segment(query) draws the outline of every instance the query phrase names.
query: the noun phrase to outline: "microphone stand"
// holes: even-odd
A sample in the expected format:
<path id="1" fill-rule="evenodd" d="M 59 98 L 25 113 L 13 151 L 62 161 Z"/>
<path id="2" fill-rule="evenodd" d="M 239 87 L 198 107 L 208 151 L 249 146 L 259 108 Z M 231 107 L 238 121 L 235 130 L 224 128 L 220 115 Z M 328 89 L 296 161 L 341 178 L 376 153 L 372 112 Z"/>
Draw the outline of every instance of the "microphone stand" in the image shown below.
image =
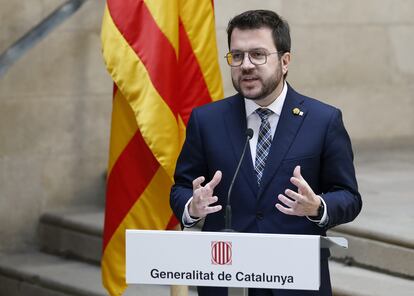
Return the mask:
<path id="1" fill-rule="evenodd" d="M 246 131 L 246 139 L 241 156 L 239 161 L 235 172 L 229 187 L 226 204 L 225 213 L 225 228 L 221 231 L 226 232 L 234 232 L 231 225 L 232 215 L 232 211 L 230 202 L 232 189 L 236 178 L 240 169 L 246 150 L 248 144 L 250 139 L 253 137 L 253 130 L 249 127 Z"/>

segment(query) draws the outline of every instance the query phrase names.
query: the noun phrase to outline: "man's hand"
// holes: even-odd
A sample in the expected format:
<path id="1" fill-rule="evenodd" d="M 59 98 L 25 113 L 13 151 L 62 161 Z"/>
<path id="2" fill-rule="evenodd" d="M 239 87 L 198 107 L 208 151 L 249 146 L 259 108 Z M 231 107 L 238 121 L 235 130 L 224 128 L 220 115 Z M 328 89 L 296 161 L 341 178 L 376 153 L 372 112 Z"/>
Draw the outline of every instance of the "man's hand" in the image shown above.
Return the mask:
<path id="1" fill-rule="evenodd" d="M 196 178 L 193 182 L 193 198 L 189 205 L 188 209 L 190 216 L 198 218 L 203 218 L 207 215 L 221 210 L 223 206 L 219 205 L 215 206 L 209 206 L 214 203 L 217 202 L 218 198 L 217 196 L 213 196 L 214 189 L 219 183 L 221 181 L 222 175 L 221 171 L 216 171 L 211 181 L 204 186 L 205 187 L 201 186 L 205 179 L 204 177 L 200 177 Z"/>
<path id="2" fill-rule="evenodd" d="M 305 216 L 316 216 L 321 201 L 320 197 L 315 194 L 309 185 L 302 176 L 300 172 L 300 166 L 296 166 L 294 170 L 293 175 L 290 180 L 292 184 L 293 184 L 298 188 L 298 192 L 293 191 L 289 189 L 285 189 L 285 195 L 281 194 L 278 195 L 278 198 L 286 207 L 278 203 L 275 205 L 277 209 L 283 213 L 288 215 Z"/>

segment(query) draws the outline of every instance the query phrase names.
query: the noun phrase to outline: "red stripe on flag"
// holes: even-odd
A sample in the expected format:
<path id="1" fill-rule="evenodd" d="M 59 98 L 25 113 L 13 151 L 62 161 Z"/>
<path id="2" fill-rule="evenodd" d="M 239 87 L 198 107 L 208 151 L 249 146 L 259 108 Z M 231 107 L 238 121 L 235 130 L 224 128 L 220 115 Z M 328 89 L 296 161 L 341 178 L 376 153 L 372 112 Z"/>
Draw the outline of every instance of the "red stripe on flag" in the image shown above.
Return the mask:
<path id="1" fill-rule="evenodd" d="M 159 28 L 145 4 L 143 0 L 109 0 L 107 1 L 111 16 L 117 27 L 143 63 L 148 71 L 152 83 L 174 114 L 178 113 L 176 92 L 177 84 L 177 59 L 174 48 Z"/>
<path id="2" fill-rule="evenodd" d="M 179 106 L 180 114 L 186 126 L 191 112 L 194 107 L 208 103 L 212 101 L 205 81 L 201 70 L 192 48 L 190 41 L 183 25 L 180 20 L 179 27 L 179 48 L 180 48 L 178 64 L 178 74 L 180 86 L 178 89 Z"/>
<path id="3" fill-rule="evenodd" d="M 176 215 L 172 215 L 170 219 L 166 228 L 166 229 L 171 230 L 175 230 L 175 227 L 180 223 L 176 217 L 174 216 Z"/>
<path id="4" fill-rule="evenodd" d="M 113 87 L 113 101 L 115 98 L 116 94 L 118 90 L 118 88 L 116 84 L 114 82 Z"/>
<path id="5" fill-rule="evenodd" d="M 138 130 L 120 155 L 110 173 L 107 183 L 106 204 L 104 240 L 104 248 L 126 215 L 146 188 L 158 169 L 159 165 L 151 151 L 146 144 Z"/>

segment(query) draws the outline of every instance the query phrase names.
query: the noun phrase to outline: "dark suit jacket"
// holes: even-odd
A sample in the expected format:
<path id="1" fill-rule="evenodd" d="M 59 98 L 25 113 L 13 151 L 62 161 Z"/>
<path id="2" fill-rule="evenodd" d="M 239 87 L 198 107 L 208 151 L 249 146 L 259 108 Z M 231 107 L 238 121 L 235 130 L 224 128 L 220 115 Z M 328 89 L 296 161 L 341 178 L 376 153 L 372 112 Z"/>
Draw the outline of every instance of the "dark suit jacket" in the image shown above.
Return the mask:
<path id="1" fill-rule="evenodd" d="M 231 198 L 232 212 L 232 227 L 239 232 L 326 235 L 326 230 L 336 225 L 352 221 L 359 213 L 362 205 L 361 198 L 358 192 L 353 163 L 353 153 L 349 137 L 344 127 L 340 110 L 311 98 L 299 94 L 289 86 L 286 98 L 272 143 L 260 187 L 258 187 L 249 148 L 242 163 L 240 173 L 235 182 Z M 247 127 L 244 100 L 240 94 L 194 109 L 187 126 L 187 136 L 176 166 L 175 184 L 172 188 L 170 202 L 175 215 L 181 222 L 185 204 L 192 195 L 192 181 L 199 176 L 205 176 L 209 182 L 217 169 L 223 172 L 222 180 L 213 193 L 219 197 L 218 203 L 223 205 L 223 210 L 207 216 L 203 227 L 204 231 L 217 231 L 224 228 L 224 210 L 228 188 L 240 157 L 246 137 Z M 329 221 L 325 227 L 320 227 L 306 218 L 286 215 L 276 209 L 277 196 L 288 188 L 298 190 L 289 181 L 295 165 L 300 165 L 302 174 L 316 194 L 321 194 L 327 205 Z M 292 110 L 298 107 L 304 115 L 294 115 Z M 323 252 L 321 257 L 324 261 L 329 256 L 329 252 Z M 329 280 L 322 277 L 322 285 Z M 327 274 L 327 270 L 321 272 Z"/>

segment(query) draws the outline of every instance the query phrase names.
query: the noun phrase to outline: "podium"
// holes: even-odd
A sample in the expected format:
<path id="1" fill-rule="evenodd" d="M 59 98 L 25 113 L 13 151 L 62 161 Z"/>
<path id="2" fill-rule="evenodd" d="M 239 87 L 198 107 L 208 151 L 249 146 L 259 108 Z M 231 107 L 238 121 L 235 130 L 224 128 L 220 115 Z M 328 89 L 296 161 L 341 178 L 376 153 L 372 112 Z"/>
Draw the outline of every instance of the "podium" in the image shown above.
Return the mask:
<path id="1" fill-rule="evenodd" d="M 325 237 L 310 235 L 290 235 L 228 232 L 205 232 L 126 230 L 126 284 L 184 285 L 193 286 L 206 286 L 252 288 L 318 290 L 320 285 L 320 249 L 337 246 L 347 248 L 347 240 L 339 237 Z"/>

